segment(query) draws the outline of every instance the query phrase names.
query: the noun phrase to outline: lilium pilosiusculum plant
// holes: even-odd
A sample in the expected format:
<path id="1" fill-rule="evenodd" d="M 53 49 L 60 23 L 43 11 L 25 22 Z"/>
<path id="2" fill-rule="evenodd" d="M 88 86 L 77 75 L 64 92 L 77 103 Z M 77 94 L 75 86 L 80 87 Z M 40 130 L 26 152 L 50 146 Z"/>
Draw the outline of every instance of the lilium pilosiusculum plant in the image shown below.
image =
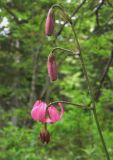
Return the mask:
<path id="1" fill-rule="evenodd" d="M 58 103 L 58 107 L 59 106 L 61 110 L 60 112 L 54 107 L 56 106 L 51 105 L 48 107 L 46 103 L 40 100 L 37 100 L 33 106 L 31 113 L 31 115 L 33 119 L 33 120 L 41 122 L 44 124 L 44 128 L 40 133 L 40 138 L 43 143 L 48 143 L 50 140 L 50 135 L 47 129 L 47 125 L 45 124 L 50 123 L 54 123 L 60 120 L 62 117 L 64 113 L 64 109 L 62 105 L 62 103 Z"/>

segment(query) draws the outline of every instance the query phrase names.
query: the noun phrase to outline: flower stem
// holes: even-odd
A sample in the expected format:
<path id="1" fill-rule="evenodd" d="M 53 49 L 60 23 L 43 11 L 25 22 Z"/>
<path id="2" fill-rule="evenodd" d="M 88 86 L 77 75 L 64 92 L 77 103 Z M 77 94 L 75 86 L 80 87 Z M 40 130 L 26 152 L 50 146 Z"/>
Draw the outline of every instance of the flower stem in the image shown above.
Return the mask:
<path id="1" fill-rule="evenodd" d="M 67 52 L 68 52 L 73 55 L 76 55 L 75 52 L 70 50 L 59 47 L 54 47 L 56 48 L 53 48 L 51 52 L 53 53 L 57 50 L 61 50 Z"/>
<path id="2" fill-rule="evenodd" d="M 96 124 L 100 138 L 103 146 L 104 150 L 105 151 L 107 160 L 110 160 L 110 157 L 106 146 L 102 132 L 100 126 L 97 115 L 96 110 L 95 100 L 94 99 L 92 87 L 89 80 L 87 72 L 83 58 L 80 45 L 75 31 L 74 28 L 73 24 L 71 24 L 72 29 L 74 34 L 75 40 L 76 41 L 80 56 L 80 60 L 82 65 L 83 70 L 87 83 L 89 93 L 92 101 L 93 113 Z"/>
<path id="3" fill-rule="evenodd" d="M 48 103 L 48 107 L 52 105 L 57 103 L 61 103 L 73 105 L 79 107 L 77 108 L 88 109 L 86 110 L 94 109 L 90 107 L 90 108 L 87 107 L 83 105 L 79 104 L 66 101 L 55 101 L 53 102 L 49 104 Z"/>
<path id="4" fill-rule="evenodd" d="M 91 97 L 93 103 L 95 103 L 93 97 L 93 95 L 91 87 L 88 76 L 84 62 L 82 54 L 80 45 L 75 31 L 74 28 L 73 24 L 72 26 L 71 24 L 72 28 L 74 34 L 75 40 L 77 44 L 80 56 L 80 60 L 82 65 L 83 70 L 87 83 L 89 93 Z"/>
<path id="5" fill-rule="evenodd" d="M 100 136 L 103 147 L 105 151 L 107 160 L 110 160 L 110 157 L 106 146 L 102 132 L 100 126 L 99 122 L 97 117 L 96 108 L 93 109 L 93 114 L 95 119 L 96 125 L 98 129 L 99 136 Z"/>
<path id="6" fill-rule="evenodd" d="M 68 23 L 72 24 L 72 22 L 71 18 L 65 11 L 62 5 L 56 4 L 54 4 L 54 6 L 53 4 L 51 8 L 57 8 L 61 10 L 63 14 L 63 16 L 67 22 L 70 22 Z"/>

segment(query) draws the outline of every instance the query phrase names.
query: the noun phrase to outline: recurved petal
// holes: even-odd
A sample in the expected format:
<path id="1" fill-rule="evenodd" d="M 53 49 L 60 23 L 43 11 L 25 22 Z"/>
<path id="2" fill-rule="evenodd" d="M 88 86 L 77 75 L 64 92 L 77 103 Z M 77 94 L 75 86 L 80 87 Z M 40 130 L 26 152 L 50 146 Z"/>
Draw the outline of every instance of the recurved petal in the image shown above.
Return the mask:
<path id="1" fill-rule="evenodd" d="M 63 103 L 58 103 L 58 107 L 59 106 L 61 110 L 60 115 L 60 117 L 61 119 L 64 113 L 64 108 L 62 104 Z"/>
<path id="2" fill-rule="evenodd" d="M 46 110 L 47 106 L 46 103 L 42 102 L 40 102 L 40 104 L 38 106 L 34 107 L 33 108 L 31 112 L 31 117 L 32 115 L 33 120 L 43 122 L 43 124 L 46 120 Z"/>
<path id="3" fill-rule="evenodd" d="M 60 118 L 60 113 L 58 111 L 54 106 L 50 106 L 48 109 L 48 113 L 50 118 L 47 119 L 48 122 L 53 123 L 58 122 L 56 121 L 60 120 L 61 116 Z"/>
<path id="4" fill-rule="evenodd" d="M 60 116 L 58 111 L 57 110 L 54 106 L 50 106 L 48 109 L 49 116 L 51 121 L 49 122 L 53 123 L 58 122 L 56 121 L 60 120 Z"/>

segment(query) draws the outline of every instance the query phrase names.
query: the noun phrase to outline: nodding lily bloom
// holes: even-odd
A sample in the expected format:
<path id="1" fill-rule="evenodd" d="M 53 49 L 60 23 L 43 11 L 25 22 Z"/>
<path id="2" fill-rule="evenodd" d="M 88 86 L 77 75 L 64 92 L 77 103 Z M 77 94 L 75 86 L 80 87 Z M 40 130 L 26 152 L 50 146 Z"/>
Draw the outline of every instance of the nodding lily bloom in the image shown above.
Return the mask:
<path id="1" fill-rule="evenodd" d="M 54 15 L 53 10 L 51 7 L 48 12 L 47 18 L 46 19 L 45 30 L 45 34 L 49 36 L 51 36 L 53 34 L 55 21 L 54 19 Z"/>
<path id="2" fill-rule="evenodd" d="M 49 54 L 48 59 L 47 65 L 48 69 L 48 74 L 50 78 L 51 81 L 55 81 L 57 78 L 57 68 L 56 59 L 54 54 Z"/>
<path id="3" fill-rule="evenodd" d="M 32 115 L 33 120 L 38 121 L 44 123 L 54 123 L 60 120 L 62 117 L 64 113 L 64 109 L 62 105 L 62 103 L 58 103 L 58 107 L 59 106 L 61 110 L 60 112 L 55 108 L 56 107 L 52 105 L 48 107 L 47 108 L 47 104 L 44 102 L 40 100 L 37 100 L 35 103 L 31 112 L 31 117 Z"/>

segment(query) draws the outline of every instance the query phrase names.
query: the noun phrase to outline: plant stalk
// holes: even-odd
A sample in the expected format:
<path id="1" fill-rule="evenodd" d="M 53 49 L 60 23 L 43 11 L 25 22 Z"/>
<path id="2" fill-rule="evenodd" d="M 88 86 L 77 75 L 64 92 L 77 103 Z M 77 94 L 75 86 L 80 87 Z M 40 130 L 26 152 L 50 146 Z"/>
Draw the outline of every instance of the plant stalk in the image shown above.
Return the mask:
<path id="1" fill-rule="evenodd" d="M 93 113 L 93 114 L 95 121 L 98 131 L 102 144 L 106 155 L 107 160 L 110 160 L 110 157 L 106 146 L 102 132 L 100 126 L 97 115 L 95 102 L 93 94 L 92 86 L 91 86 L 87 72 L 83 58 L 80 45 L 75 31 L 74 28 L 73 24 L 71 24 L 72 29 L 74 34 L 75 40 L 76 41 L 80 56 L 80 59 L 83 70 L 87 83 L 89 93 L 92 101 Z"/>

